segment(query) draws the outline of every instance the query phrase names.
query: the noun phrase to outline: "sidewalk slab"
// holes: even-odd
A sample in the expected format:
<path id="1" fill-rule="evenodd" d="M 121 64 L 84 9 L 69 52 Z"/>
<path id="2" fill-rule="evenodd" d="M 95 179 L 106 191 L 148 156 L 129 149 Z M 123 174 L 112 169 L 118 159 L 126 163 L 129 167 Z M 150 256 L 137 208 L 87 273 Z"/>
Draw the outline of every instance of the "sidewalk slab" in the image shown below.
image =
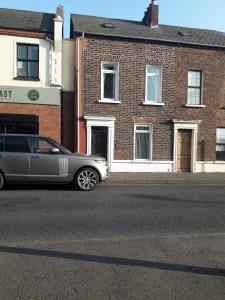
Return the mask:
<path id="1" fill-rule="evenodd" d="M 111 173 L 109 177 L 103 184 L 107 185 L 110 184 L 191 184 L 189 185 L 198 184 L 212 184 L 225 185 L 225 173 Z"/>

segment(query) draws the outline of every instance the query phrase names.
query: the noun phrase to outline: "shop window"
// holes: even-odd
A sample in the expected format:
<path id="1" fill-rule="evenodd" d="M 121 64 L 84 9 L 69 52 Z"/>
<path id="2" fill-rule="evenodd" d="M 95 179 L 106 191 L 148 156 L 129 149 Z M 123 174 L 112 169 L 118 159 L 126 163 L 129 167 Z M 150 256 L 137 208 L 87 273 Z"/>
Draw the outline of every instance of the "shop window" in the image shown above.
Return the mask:
<path id="1" fill-rule="evenodd" d="M 38 45 L 26 44 L 17 44 L 17 78 L 39 79 L 39 47 Z"/>

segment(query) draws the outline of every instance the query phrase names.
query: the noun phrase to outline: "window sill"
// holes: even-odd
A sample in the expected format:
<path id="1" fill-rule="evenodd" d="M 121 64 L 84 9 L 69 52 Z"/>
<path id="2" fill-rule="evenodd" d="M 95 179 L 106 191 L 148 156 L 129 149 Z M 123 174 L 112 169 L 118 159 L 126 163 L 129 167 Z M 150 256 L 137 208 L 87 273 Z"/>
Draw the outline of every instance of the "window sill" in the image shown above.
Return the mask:
<path id="1" fill-rule="evenodd" d="M 12 79 L 16 80 L 25 81 L 40 81 L 40 78 L 36 78 L 24 77 L 15 77 Z"/>
<path id="2" fill-rule="evenodd" d="M 203 108 L 207 106 L 205 105 L 196 105 L 186 104 L 185 107 L 194 108 Z"/>
<path id="3" fill-rule="evenodd" d="M 100 100 L 97 102 L 101 103 L 105 103 L 108 104 L 106 103 L 111 104 L 120 104 L 121 102 L 122 101 L 114 100 Z"/>
<path id="4" fill-rule="evenodd" d="M 165 103 L 161 103 L 149 102 L 143 102 L 143 105 L 152 106 L 165 106 Z"/>

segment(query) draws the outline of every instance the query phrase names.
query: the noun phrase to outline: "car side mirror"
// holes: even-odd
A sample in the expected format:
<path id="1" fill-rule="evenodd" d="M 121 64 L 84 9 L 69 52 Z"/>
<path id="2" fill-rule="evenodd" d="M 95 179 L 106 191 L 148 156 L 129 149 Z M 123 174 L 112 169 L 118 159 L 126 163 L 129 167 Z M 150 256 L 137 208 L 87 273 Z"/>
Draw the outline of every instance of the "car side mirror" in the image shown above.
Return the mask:
<path id="1" fill-rule="evenodd" d="M 59 148 L 51 148 L 50 151 L 51 154 L 59 154 L 60 152 Z"/>

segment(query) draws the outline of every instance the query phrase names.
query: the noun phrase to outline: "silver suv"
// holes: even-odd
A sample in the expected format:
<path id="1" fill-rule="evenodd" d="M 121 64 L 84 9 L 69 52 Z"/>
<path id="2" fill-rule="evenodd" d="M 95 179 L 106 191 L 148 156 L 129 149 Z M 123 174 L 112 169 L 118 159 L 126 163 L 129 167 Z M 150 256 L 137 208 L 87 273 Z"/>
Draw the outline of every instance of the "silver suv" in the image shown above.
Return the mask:
<path id="1" fill-rule="evenodd" d="M 5 182 L 38 183 L 73 183 L 74 186 L 80 190 L 89 191 L 96 187 L 98 183 L 104 180 L 108 177 L 107 163 L 104 157 L 73 154 L 67 149 L 53 140 L 49 138 L 33 135 L 20 135 L 0 134 L 0 190 L 4 187 Z"/>

